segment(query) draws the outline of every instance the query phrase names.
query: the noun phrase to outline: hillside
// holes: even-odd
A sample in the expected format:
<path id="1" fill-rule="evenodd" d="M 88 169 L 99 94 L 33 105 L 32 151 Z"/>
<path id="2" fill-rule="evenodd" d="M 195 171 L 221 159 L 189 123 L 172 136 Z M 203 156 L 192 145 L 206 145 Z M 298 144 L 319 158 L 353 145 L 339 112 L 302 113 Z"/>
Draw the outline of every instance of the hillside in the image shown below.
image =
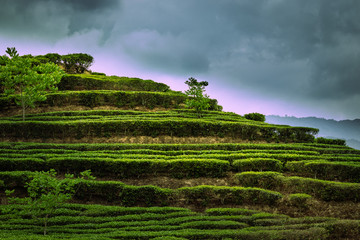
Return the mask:
<path id="1" fill-rule="evenodd" d="M 309 127 L 316 128 L 320 130 L 318 136 L 320 137 L 345 139 L 348 146 L 358 149 L 360 149 L 360 119 L 348 120 L 342 120 L 338 121 L 330 119 L 326 119 L 313 117 L 300 118 L 292 117 L 283 117 L 272 115 L 268 115 L 270 116 L 266 116 L 266 122 L 273 124 L 281 124 L 295 126 L 304 126 Z"/>
<path id="2" fill-rule="evenodd" d="M 81 74 L 69 74 L 60 81 L 58 93 L 48 93 L 48 98 L 35 109 L 29 110 L 24 122 L 12 96 L 0 98 L 0 185 L 1 189 L 0 238 L 5 239 L 205 239 L 357 239 L 360 234 L 360 151 L 346 146 L 320 143 L 313 137 L 319 131 L 315 128 L 278 125 L 250 120 L 240 115 L 220 111 L 215 99 L 211 100 L 210 110 L 204 111 L 201 118 L 193 110 L 184 108 L 184 103 L 188 97 L 183 93 L 172 91 L 167 85 L 148 80 L 112 76 Z M 83 180 L 76 185 L 77 191 L 72 201 L 58 207 L 48 222 L 48 236 L 41 236 L 43 230 L 26 211 L 26 207 L 19 205 L 16 209 L 24 210 L 19 216 L 6 211 L 7 199 L 3 193 L 5 189 L 15 189 L 16 196 L 26 196 L 24 185 L 31 179 L 35 171 L 47 171 L 54 168 L 59 174 L 59 179 L 69 172 L 76 175 L 85 170 L 91 170 L 95 180 Z"/>

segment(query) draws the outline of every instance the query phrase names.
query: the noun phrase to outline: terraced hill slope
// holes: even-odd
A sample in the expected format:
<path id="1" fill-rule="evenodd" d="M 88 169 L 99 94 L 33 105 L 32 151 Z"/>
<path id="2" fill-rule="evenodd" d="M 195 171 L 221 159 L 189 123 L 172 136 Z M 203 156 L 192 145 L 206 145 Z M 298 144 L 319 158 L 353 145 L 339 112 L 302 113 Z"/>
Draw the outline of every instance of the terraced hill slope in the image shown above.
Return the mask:
<path id="1" fill-rule="evenodd" d="M 2 116 L 0 120 L 0 173 L 1 191 L 14 188 L 19 196 L 25 195 L 24 184 L 31 179 L 34 171 L 54 169 L 62 176 L 66 173 L 78 173 L 90 169 L 97 180 L 84 180 L 78 184 L 74 201 L 59 208 L 49 221 L 49 237 L 41 237 L 42 230 L 25 212 L 19 217 L 3 210 L 0 215 L 0 239 L 357 239 L 360 234 L 360 151 L 345 146 L 324 144 L 313 142 L 317 129 L 274 125 L 248 120 L 236 114 L 208 110 L 201 119 L 192 110 L 180 109 L 186 98 L 183 94 L 171 91 L 166 85 L 138 79 L 84 75 L 72 75 L 65 78 L 59 86 L 60 92 L 49 95 L 47 102 L 42 104 L 35 112 L 28 114 L 25 123 L 16 114 L 17 110 L 10 98 L 1 98 Z M 213 110 L 217 109 L 217 101 L 213 100 Z M 2 204 L 6 204 L 5 196 L 1 194 Z"/>

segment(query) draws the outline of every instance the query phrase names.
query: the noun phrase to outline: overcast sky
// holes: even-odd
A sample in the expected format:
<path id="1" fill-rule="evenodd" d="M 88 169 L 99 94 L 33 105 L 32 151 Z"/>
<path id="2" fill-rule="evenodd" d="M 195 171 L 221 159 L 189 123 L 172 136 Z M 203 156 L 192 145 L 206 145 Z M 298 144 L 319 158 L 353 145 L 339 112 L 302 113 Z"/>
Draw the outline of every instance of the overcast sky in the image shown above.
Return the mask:
<path id="1" fill-rule="evenodd" d="M 252 112 L 259 112 L 265 114 L 290 115 L 299 117 L 312 116 L 337 119 L 349 119 L 360 118 L 360 0 L 354 0 L 96 0 L 0 0 L 0 54 L 5 54 L 6 47 L 17 47 L 19 54 L 44 54 L 55 51 L 61 54 L 84 52 L 92 55 L 96 61 L 90 69 L 112 75 L 138 77 L 166 83 L 173 89 L 182 91 L 186 89 L 185 81 L 190 77 L 208 81 L 207 93 L 218 100 L 225 110 L 242 114 Z"/>

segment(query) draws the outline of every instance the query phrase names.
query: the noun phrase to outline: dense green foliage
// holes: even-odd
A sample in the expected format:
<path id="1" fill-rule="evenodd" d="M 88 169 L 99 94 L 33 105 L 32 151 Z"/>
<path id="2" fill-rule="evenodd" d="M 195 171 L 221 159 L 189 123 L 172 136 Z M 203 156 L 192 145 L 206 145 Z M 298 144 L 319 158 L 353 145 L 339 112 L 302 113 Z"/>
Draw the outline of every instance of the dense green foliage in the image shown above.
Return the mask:
<path id="1" fill-rule="evenodd" d="M 16 215 L 25 214 L 12 204 L 19 204 L 24 205 L 24 209 L 26 213 L 34 218 L 41 223 L 44 227 L 43 231 L 45 236 L 47 233 L 47 228 L 49 217 L 53 215 L 57 208 L 61 207 L 61 204 L 71 199 L 75 192 L 75 186 L 78 182 L 71 179 L 73 175 L 65 175 L 65 178 L 60 180 L 56 178 L 56 173 L 53 169 L 47 172 L 36 172 L 30 176 L 31 180 L 24 185 L 27 188 L 28 196 L 23 198 L 17 197 L 11 197 L 15 190 L 11 190 L 6 191 L 10 205 L 6 205 L 6 208 L 3 208 L 3 211 Z M 82 176 L 91 177 L 89 170 L 81 173 Z"/>
<path id="2" fill-rule="evenodd" d="M 28 220 L 25 214 L 18 218 L 14 219 L 12 214 L 2 212 L 0 219 L 1 224 L 0 237 L 4 239 L 87 239 L 170 239 L 269 239 L 325 239 L 329 236 L 336 238 L 340 236 L 347 238 L 355 237 L 360 233 L 359 221 L 353 220 L 335 220 L 331 218 L 292 218 L 286 215 L 272 214 L 239 208 L 225 209 L 217 208 L 209 209 L 204 213 L 197 213 L 184 208 L 156 207 L 146 208 L 138 207 L 126 208 L 122 207 L 76 204 L 66 204 L 56 209 L 55 216 L 49 218 L 49 238 L 43 238 L 38 235 L 39 228 Z"/>
<path id="3" fill-rule="evenodd" d="M 347 201 L 360 202 L 360 185 L 356 183 L 347 183 L 331 181 L 320 180 L 311 178 L 293 177 L 286 177 L 279 173 L 273 172 L 244 172 L 236 175 L 235 177 L 239 184 L 250 187 L 258 187 L 267 189 L 278 190 L 287 190 L 295 193 L 298 192 L 302 192 L 318 198 L 325 201 Z"/>
<path id="4" fill-rule="evenodd" d="M 138 78 L 134 78 L 111 76 L 102 75 L 92 73 L 92 75 L 80 74 L 69 74 L 63 77 L 58 85 L 59 90 L 110 90 L 133 91 L 138 91 L 161 92 L 167 92 L 171 91 L 169 86 L 165 84 L 155 82 L 151 80 L 143 80 Z"/>
<path id="5" fill-rule="evenodd" d="M 162 135 L 176 137 L 228 137 L 241 139 L 275 141 L 304 142 L 311 142 L 315 139 L 313 135 L 317 133 L 317 129 L 301 127 L 279 126 L 248 120 L 235 114 L 231 114 L 214 112 L 204 112 L 201 119 L 196 118 L 196 112 L 177 110 L 179 111 L 153 112 L 110 111 L 80 112 L 67 112 L 31 115 L 27 122 L 23 123 L 16 121 L 18 117 L 4 118 L 0 119 L 0 129 L 2 134 L 0 137 L 8 137 L 32 139 L 41 138 L 61 138 L 65 136 L 79 139 L 85 137 L 138 136 L 150 136 L 154 137 Z"/>
<path id="6" fill-rule="evenodd" d="M 185 83 L 188 85 L 189 89 L 185 91 L 185 94 L 192 98 L 186 100 L 186 104 L 187 108 L 195 109 L 197 113 L 198 117 L 201 117 L 204 110 L 208 110 L 210 107 L 210 100 L 209 96 L 205 93 L 205 87 L 208 86 L 208 82 L 204 81 L 198 82 L 197 79 L 190 77 Z"/>
<path id="7" fill-rule="evenodd" d="M 54 144 L 32 143 L 5 143 L 0 143 L 0 166 L 5 172 L 0 173 L 0 179 L 8 188 L 21 187 L 31 176 L 31 172 L 18 172 L 22 171 L 33 171 L 46 170 L 53 168 L 62 173 L 79 173 L 89 168 L 96 177 L 111 177 L 112 179 L 139 178 L 147 176 L 165 176 L 179 178 L 189 178 L 206 177 L 217 178 L 225 176 L 229 172 L 240 172 L 235 178 L 240 186 L 251 187 L 257 187 L 279 191 L 302 192 L 326 201 L 352 201 L 356 202 L 360 200 L 360 189 L 359 184 L 317 180 L 312 178 L 290 177 L 285 177 L 279 173 L 285 171 L 300 172 L 303 165 L 307 163 L 313 164 L 327 162 L 336 164 L 343 163 L 343 165 L 356 166 L 347 163 L 348 159 L 354 162 L 360 161 L 360 151 L 342 145 L 300 144 L 170 144 Z M 219 187 L 211 186 L 184 188 L 176 191 L 150 186 L 145 188 L 126 185 L 120 182 L 102 181 L 93 181 L 83 185 L 77 196 L 81 199 L 102 198 L 108 201 L 117 201 L 127 206 L 139 205 L 168 205 L 177 199 L 186 199 L 186 203 L 204 206 L 211 204 L 224 204 L 261 203 L 273 204 L 281 195 L 260 190 L 246 190 L 247 194 L 243 192 L 245 188 Z M 346 168 L 343 172 L 329 174 L 327 169 L 313 167 L 317 177 L 332 176 L 337 179 L 341 176 L 346 177 Z M 347 180 L 355 180 L 357 169 L 354 169 L 354 175 L 348 174 Z M 337 157 L 337 162 L 328 161 L 332 157 L 341 154 L 341 158 Z M 244 172 L 247 171 L 270 171 L 278 172 Z M 255 193 L 261 193 L 261 197 L 253 197 Z M 309 170 L 303 170 L 309 174 L 314 174 Z M 339 162 L 342 157 L 343 161 Z"/>
<path id="8" fill-rule="evenodd" d="M 49 53 L 45 55 L 41 55 L 33 56 L 29 54 L 30 55 L 25 55 L 21 56 L 21 58 L 30 60 L 36 65 L 42 64 L 51 63 L 61 66 L 63 66 L 64 70 L 68 73 L 83 73 L 86 71 L 90 71 L 89 67 L 93 64 L 94 60 L 94 59 L 91 55 L 83 53 L 76 53 L 64 55 L 62 55 L 55 53 Z"/>
<path id="9" fill-rule="evenodd" d="M 77 53 L 73 54 L 68 54 L 60 57 L 63 62 L 64 66 L 67 73 L 78 73 L 80 74 L 86 72 L 84 71 L 88 71 L 94 60 L 92 56 L 88 54 L 80 53 Z"/>
<path id="10" fill-rule="evenodd" d="M 76 105 L 89 107 L 91 108 L 99 106 L 108 106 L 121 107 L 134 108 L 138 106 L 142 106 L 151 109 L 156 107 L 171 108 L 179 108 L 181 104 L 184 104 L 187 98 L 184 94 L 173 92 L 160 92 L 138 91 L 127 91 L 105 90 L 93 90 L 91 91 L 65 91 L 49 94 L 46 95 L 47 99 L 42 106 L 57 106 L 62 107 L 70 105 Z M 4 110 L 16 105 L 15 101 L 18 95 L 11 95 L 7 97 L 6 96 L 0 97 L 0 109 Z M 217 102 L 215 99 L 211 99 L 210 104 L 210 110 L 214 110 L 218 108 Z"/>
<path id="11" fill-rule="evenodd" d="M 25 61 L 31 61 L 33 68 L 48 63 L 57 64 L 69 72 L 86 74 L 66 74 L 58 85 L 60 92 L 46 94 L 47 100 L 42 103 L 36 114 L 28 114 L 27 121 L 22 122 L 15 104 L 18 94 L 0 95 L 0 107 L 2 114 L 0 121 L 0 180 L 0 194 L 6 190 L 14 191 L 15 197 L 28 199 L 33 194 L 26 191 L 26 184 L 38 179 L 36 171 L 57 171 L 59 176 L 43 181 L 37 181 L 36 192 L 49 184 L 66 182 L 68 187 L 64 193 L 73 197 L 73 202 L 86 204 L 66 204 L 52 205 L 46 223 L 49 236 L 42 237 L 42 230 L 28 207 L 16 204 L 0 205 L 0 239 L 151 239 L 155 240 L 216 239 L 357 239 L 360 234 L 360 224 L 359 219 L 360 199 L 360 151 L 345 146 L 344 140 L 319 138 L 315 139 L 318 129 L 267 124 L 264 115 L 257 113 L 247 114 L 243 117 L 234 113 L 221 112 L 216 100 L 210 99 L 203 93 L 208 83 L 191 78 L 187 82 L 189 89 L 186 94 L 169 90 L 167 85 L 149 80 L 111 76 L 100 73 L 91 73 L 88 68 L 94 60 L 85 54 L 71 54 L 64 56 L 54 53 L 41 56 L 20 56 Z M 98 179 L 68 179 L 69 174 L 79 177 L 84 170 L 90 170 Z M 2 56 L 0 60 L 0 66 L 4 66 L 10 58 Z M 155 144 L 162 142 L 185 142 L 188 144 Z M 16 55 L 15 49 L 9 49 L 10 55 Z M 64 189 L 62 184 L 55 185 L 58 190 Z M 40 218 L 44 217 L 45 210 L 41 209 Z M 2 204 L 8 203 L 2 194 Z M 91 205 L 87 203 L 97 203 L 105 205 Z M 194 144 L 205 141 L 209 144 Z M 190 106 L 195 109 L 183 109 Z"/>
<path id="12" fill-rule="evenodd" d="M 335 145 L 346 145 L 346 141 L 342 139 L 329 139 L 321 137 L 320 137 L 316 139 L 317 143 Z"/>
<path id="13" fill-rule="evenodd" d="M 9 54 L 10 58 L 3 57 L 5 63 L 2 67 L 0 64 L 0 83 L 3 87 L 4 92 L 6 96 L 12 95 L 16 104 L 21 106 L 23 114 L 22 117 L 25 121 L 25 109 L 28 107 L 35 107 L 35 102 L 46 100 L 46 91 L 53 91 L 57 90 L 56 85 L 60 80 L 63 75 L 63 73 L 59 66 L 53 63 L 34 65 L 33 61 L 29 58 L 22 58 L 18 56 L 15 48 L 8 48 L 7 53 Z"/>
<path id="14" fill-rule="evenodd" d="M 244 117 L 247 119 L 256 121 L 265 122 L 266 118 L 265 120 L 265 115 L 258 113 L 247 113 L 249 114 L 245 114 Z"/>

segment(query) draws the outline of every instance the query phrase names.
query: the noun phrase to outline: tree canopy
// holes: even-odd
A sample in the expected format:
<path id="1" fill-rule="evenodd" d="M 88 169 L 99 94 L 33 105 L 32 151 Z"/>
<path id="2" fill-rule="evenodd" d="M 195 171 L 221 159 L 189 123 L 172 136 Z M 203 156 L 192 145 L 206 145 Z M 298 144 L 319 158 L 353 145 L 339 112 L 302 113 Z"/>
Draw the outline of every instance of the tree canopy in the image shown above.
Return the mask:
<path id="1" fill-rule="evenodd" d="M 15 48 L 7 48 L 6 52 L 10 56 L 2 56 L 0 62 L 0 81 L 5 95 L 14 97 L 16 103 L 22 107 L 23 116 L 23 120 L 25 120 L 25 109 L 28 107 L 35 107 L 35 102 L 46 100 L 46 93 L 49 91 L 56 91 L 57 89 L 56 85 L 59 83 L 64 73 L 59 66 L 53 63 L 37 63 L 32 58 L 26 57 L 20 57 Z"/>
<path id="2" fill-rule="evenodd" d="M 185 91 L 185 94 L 189 96 L 190 98 L 185 103 L 188 108 L 194 108 L 198 115 L 198 117 L 201 117 L 202 111 L 206 110 L 210 108 L 210 100 L 209 96 L 205 93 L 205 87 L 208 86 L 208 82 L 204 81 L 198 82 L 197 79 L 190 77 L 185 83 L 188 85 L 189 89 Z"/>

